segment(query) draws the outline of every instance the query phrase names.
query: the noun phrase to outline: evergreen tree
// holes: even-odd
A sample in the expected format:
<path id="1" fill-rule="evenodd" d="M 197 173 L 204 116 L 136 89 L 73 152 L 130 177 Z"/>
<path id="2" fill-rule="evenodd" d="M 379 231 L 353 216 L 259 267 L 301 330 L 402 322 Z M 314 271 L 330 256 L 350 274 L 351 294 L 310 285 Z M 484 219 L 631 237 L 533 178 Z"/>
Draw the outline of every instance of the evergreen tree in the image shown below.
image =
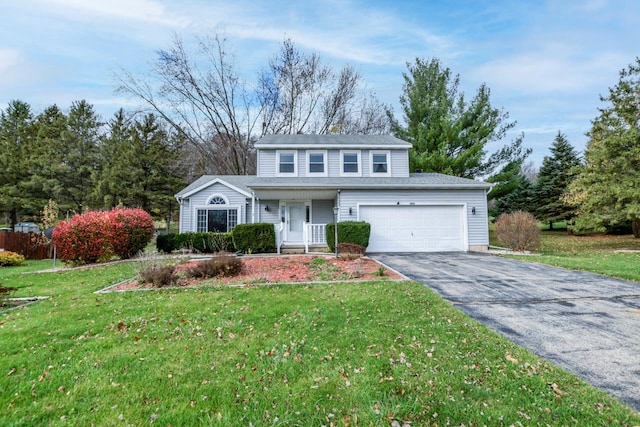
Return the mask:
<path id="1" fill-rule="evenodd" d="M 528 178 L 523 175 L 519 175 L 515 189 L 504 196 L 497 199 L 494 205 L 490 210 L 490 215 L 496 218 L 502 214 L 520 211 L 531 212 L 535 210 L 535 188 L 533 183 Z"/>
<path id="2" fill-rule="evenodd" d="M 585 152 L 585 164 L 571 185 L 566 201 L 578 205 L 578 217 L 576 221 L 576 230 L 581 231 L 590 229 L 604 231 L 606 227 L 622 224 L 631 220 L 635 237 L 640 237 L 640 57 L 620 72 L 620 79 L 617 85 L 609 89 L 608 96 L 600 98 L 607 105 L 599 110 L 601 114 L 592 121 L 592 127 L 588 135 L 590 139 Z"/>
<path id="3" fill-rule="evenodd" d="M 426 62 L 418 58 L 414 64 L 407 64 L 409 72 L 404 74 L 404 93 L 400 98 L 407 126 L 401 126 L 394 120 L 391 128 L 398 137 L 412 143 L 413 147 L 410 151 L 410 168 L 470 178 L 493 175 L 500 167 L 516 162 L 522 162 L 531 151 L 522 149 L 522 135 L 489 156 L 485 147 L 488 143 L 502 140 L 508 131 L 515 127 L 515 122 L 508 122 L 508 114 L 491 106 L 490 99 L 490 91 L 484 84 L 479 87 L 474 97 L 469 103 L 459 91 L 459 76 L 453 76 L 449 68 L 443 68 L 438 58 Z"/>
<path id="4" fill-rule="evenodd" d="M 123 109 L 120 109 L 108 123 L 108 129 L 102 140 L 99 153 L 100 170 L 96 172 L 95 187 L 93 197 L 97 205 L 109 209 L 128 202 L 129 194 L 133 180 L 131 140 L 131 124 Z"/>
<path id="5" fill-rule="evenodd" d="M 55 104 L 48 107 L 36 117 L 35 126 L 37 130 L 34 146 L 29 162 L 30 179 L 28 183 L 28 189 L 30 204 L 33 209 L 42 210 L 45 205 L 57 197 L 56 191 L 59 186 L 57 173 L 58 165 L 64 154 L 61 148 L 61 137 L 67 126 L 67 117 Z"/>
<path id="6" fill-rule="evenodd" d="M 0 113 L 0 176 L 0 210 L 8 214 L 11 226 L 18 222 L 22 213 L 26 214 L 35 215 L 38 211 L 29 210 L 27 207 L 29 203 L 29 194 L 25 190 L 30 177 L 28 165 L 32 152 L 35 133 L 34 120 L 30 105 L 20 100 L 15 100 L 10 102 L 6 110 Z"/>
<path id="7" fill-rule="evenodd" d="M 98 154 L 100 130 L 101 123 L 92 106 L 84 100 L 73 102 L 68 115 L 68 120 L 66 128 L 61 134 L 60 149 L 60 155 L 55 172 L 57 179 L 57 184 L 55 190 L 56 198 L 62 210 L 71 210 L 77 212 L 82 212 L 90 207 L 90 197 L 93 192 L 94 179 L 99 166 L 99 158 Z"/>
<path id="8" fill-rule="evenodd" d="M 186 184 L 182 176 L 181 164 L 182 148 L 181 140 L 173 133 L 167 130 L 154 114 L 145 115 L 142 120 L 131 123 L 121 109 L 109 123 L 109 130 L 103 141 L 101 148 L 101 162 L 103 166 L 97 180 L 96 197 L 105 207 L 110 208 L 121 204 L 125 206 L 142 208 L 157 218 L 170 218 L 176 205 L 173 195 Z"/>
<path id="9" fill-rule="evenodd" d="M 562 133 L 558 132 L 551 147 L 551 156 L 546 156 L 539 171 L 535 187 L 536 207 L 534 214 L 540 221 L 549 222 L 550 229 L 554 228 L 552 222 L 571 219 L 575 214 L 575 207 L 566 203 L 565 198 L 569 185 L 575 177 L 576 169 L 581 163 L 577 153 Z"/>

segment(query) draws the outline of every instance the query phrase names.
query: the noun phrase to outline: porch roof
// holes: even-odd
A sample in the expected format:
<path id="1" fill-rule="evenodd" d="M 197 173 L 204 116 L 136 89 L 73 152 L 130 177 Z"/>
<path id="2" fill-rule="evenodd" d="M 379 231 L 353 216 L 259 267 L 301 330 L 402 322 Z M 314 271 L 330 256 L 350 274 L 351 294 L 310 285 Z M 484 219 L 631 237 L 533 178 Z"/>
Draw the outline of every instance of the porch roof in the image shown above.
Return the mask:
<path id="1" fill-rule="evenodd" d="M 292 197 L 326 199 L 333 198 L 337 190 L 358 189 L 417 189 L 486 189 L 491 188 L 492 184 L 474 180 L 435 173 L 424 173 L 420 174 L 412 174 L 408 177 L 328 177 L 324 178 L 298 177 L 270 177 L 219 175 L 204 175 L 175 195 L 179 198 L 186 198 L 217 182 L 227 184 L 236 188 L 247 195 L 254 193 L 261 198 Z"/>

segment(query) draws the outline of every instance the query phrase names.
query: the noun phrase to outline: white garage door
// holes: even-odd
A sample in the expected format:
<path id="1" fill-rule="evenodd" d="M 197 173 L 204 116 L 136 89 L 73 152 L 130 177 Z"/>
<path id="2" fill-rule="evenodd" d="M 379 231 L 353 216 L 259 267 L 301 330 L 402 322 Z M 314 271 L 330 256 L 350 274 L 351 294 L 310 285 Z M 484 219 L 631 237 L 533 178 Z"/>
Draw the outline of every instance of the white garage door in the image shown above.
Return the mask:
<path id="1" fill-rule="evenodd" d="M 371 232 L 368 252 L 425 252 L 448 251 L 465 251 L 465 228 L 463 224 L 463 206 L 446 206 L 392 205 L 390 206 L 360 206 L 359 211 L 360 220 L 365 221 L 371 224 Z"/>

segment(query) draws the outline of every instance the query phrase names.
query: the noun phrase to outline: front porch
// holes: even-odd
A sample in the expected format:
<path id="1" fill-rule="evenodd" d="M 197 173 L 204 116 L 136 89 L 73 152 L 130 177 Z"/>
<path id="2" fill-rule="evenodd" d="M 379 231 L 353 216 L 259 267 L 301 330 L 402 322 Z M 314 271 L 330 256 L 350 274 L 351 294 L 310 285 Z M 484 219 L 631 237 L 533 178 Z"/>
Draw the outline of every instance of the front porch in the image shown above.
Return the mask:
<path id="1" fill-rule="evenodd" d="M 292 253 L 301 252 L 308 253 L 313 250 L 324 251 L 328 250 L 326 238 L 326 224 L 316 224 L 305 222 L 302 225 L 302 241 L 289 241 L 285 240 L 287 235 L 285 222 L 281 222 L 275 225 L 276 243 L 277 253 L 287 252 Z"/>

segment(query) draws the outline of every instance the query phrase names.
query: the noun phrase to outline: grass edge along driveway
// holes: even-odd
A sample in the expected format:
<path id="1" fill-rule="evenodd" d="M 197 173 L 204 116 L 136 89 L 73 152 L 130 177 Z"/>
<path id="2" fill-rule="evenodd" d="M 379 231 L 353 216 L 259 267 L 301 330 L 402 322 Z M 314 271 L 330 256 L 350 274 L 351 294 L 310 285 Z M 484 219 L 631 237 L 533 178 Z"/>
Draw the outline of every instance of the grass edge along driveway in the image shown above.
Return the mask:
<path id="1" fill-rule="evenodd" d="M 169 290 L 96 295 L 92 292 L 135 274 L 131 262 L 85 270 L 23 275 L 19 269 L 0 269 L 0 284 L 19 287 L 18 296 L 49 295 L 50 299 L 1 315 L 0 329 L 0 425 L 26 425 L 222 425 L 404 425 L 640 425 L 640 417 L 618 401 L 512 343 L 467 317 L 418 282 L 377 282 L 261 287 L 237 289 L 207 287 L 187 290 Z"/>

